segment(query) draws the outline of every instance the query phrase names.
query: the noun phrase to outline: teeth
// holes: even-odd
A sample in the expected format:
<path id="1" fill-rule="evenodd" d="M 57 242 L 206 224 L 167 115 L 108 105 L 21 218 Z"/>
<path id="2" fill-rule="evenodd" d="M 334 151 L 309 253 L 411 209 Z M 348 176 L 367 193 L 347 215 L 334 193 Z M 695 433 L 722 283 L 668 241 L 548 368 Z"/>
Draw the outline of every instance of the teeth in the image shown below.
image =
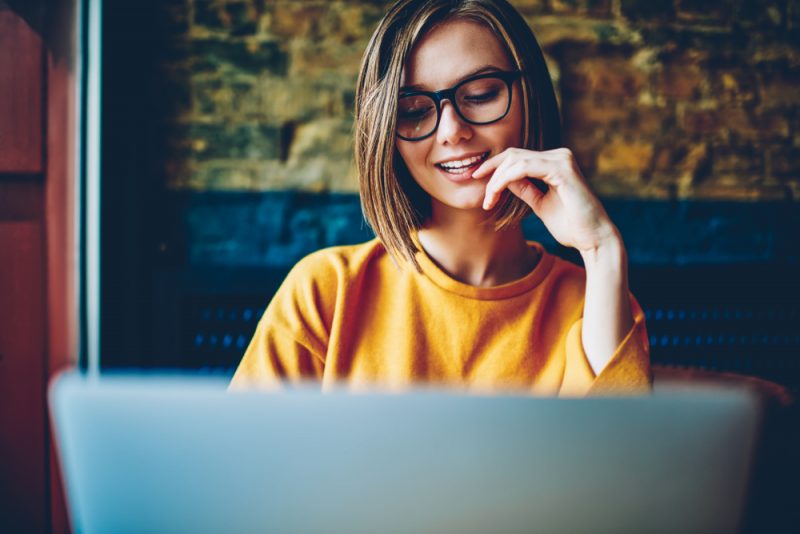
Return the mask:
<path id="1" fill-rule="evenodd" d="M 462 160 L 452 161 L 441 163 L 439 165 L 444 168 L 449 169 L 456 169 L 470 166 L 484 158 L 485 154 L 477 156 Z"/>

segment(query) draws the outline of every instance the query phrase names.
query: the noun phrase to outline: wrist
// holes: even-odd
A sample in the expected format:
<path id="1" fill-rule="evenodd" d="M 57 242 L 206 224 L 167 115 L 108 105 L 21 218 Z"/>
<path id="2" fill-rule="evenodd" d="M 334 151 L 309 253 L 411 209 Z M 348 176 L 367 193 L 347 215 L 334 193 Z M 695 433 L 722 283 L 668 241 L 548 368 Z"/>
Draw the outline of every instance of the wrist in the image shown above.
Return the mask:
<path id="1" fill-rule="evenodd" d="M 608 237 L 599 242 L 596 246 L 586 250 L 579 250 L 585 267 L 587 271 L 599 268 L 621 272 L 626 267 L 627 261 L 627 255 L 621 235 L 617 229 L 613 228 Z"/>

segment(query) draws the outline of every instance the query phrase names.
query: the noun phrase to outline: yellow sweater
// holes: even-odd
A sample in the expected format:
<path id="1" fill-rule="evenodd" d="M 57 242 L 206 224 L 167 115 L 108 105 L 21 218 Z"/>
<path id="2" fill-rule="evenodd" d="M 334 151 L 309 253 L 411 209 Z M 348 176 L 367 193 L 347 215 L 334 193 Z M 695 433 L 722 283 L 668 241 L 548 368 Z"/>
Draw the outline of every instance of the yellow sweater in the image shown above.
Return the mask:
<path id="1" fill-rule="evenodd" d="M 625 393 L 649 391 L 650 383 L 649 351 L 643 313 L 632 297 L 635 324 L 598 377 L 593 372 L 581 346 L 581 325 L 585 286 L 584 270 L 548 253 L 537 243 L 529 243 L 539 251 L 540 261 L 530 274 L 514 282 L 489 288 L 474 287 L 452 279 L 421 251 L 417 256 L 424 273 L 395 265 L 377 238 L 363 244 L 325 249 L 307 256 L 293 268 L 269 305 L 234 376 L 232 386 L 276 386 L 283 381 L 320 380 L 323 388 L 343 384 L 352 388 L 402 388 L 420 383 L 482 391 L 503 389 L 546 395 L 583 395 L 589 393 Z"/>

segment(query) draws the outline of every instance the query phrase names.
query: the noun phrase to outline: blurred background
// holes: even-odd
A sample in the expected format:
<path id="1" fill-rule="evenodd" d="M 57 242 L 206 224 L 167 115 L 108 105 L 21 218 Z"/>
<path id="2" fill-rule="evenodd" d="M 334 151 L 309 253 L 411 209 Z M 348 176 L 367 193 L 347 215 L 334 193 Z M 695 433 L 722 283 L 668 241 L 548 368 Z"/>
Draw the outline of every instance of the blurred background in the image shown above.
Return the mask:
<path id="1" fill-rule="evenodd" d="M 0 390 L 2 405 L 20 408 L 0 412 L 3 511 L 27 531 L 63 531 L 65 524 L 46 420 L 45 388 L 49 375 L 67 365 L 116 369 L 185 369 L 225 375 L 233 372 L 268 301 L 292 265 L 305 254 L 326 246 L 360 242 L 373 237 L 361 214 L 351 153 L 354 89 L 362 50 L 389 2 L 358 0 L 0 0 Z M 770 411 L 761 458 L 768 458 L 756 476 L 751 531 L 780 531 L 798 519 L 795 509 L 800 417 L 791 399 L 800 387 L 800 0 L 512 0 L 531 26 L 543 47 L 561 106 L 566 145 L 574 151 L 584 173 L 621 230 L 628 250 L 632 290 L 646 311 L 653 361 L 663 372 L 731 374 L 778 388 L 781 408 Z M 557 245 L 533 216 L 524 222 L 526 235 L 573 262 L 580 258 Z"/>
<path id="2" fill-rule="evenodd" d="M 236 364 L 265 305 L 291 264 L 320 247 L 363 241 L 373 236 L 362 220 L 351 153 L 354 89 L 361 55 L 388 2 L 358 1 L 171 0 L 107 5 L 103 17 L 102 103 L 102 322 L 100 330 L 103 366 L 177 366 L 230 372 Z M 566 145 L 576 153 L 582 169 L 623 233 L 629 253 L 633 290 L 648 312 L 654 361 L 755 373 L 796 385 L 800 368 L 800 311 L 797 288 L 800 181 L 800 3 L 782 1 L 603 1 L 519 0 L 512 2 L 525 16 L 543 46 L 562 108 Z M 560 255 L 577 259 L 557 245 L 533 216 L 526 223 L 526 233 Z"/>

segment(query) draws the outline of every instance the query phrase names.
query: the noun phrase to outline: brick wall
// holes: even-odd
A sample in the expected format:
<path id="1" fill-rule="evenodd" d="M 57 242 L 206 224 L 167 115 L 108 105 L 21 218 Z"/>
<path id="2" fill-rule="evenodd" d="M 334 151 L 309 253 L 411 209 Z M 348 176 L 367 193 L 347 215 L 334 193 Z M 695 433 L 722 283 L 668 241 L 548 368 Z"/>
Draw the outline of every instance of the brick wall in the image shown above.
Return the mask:
<path id="1" fill-rule="evenodd" d="M 562 106 L 566 142 L 575 152 L 594 188 L 605 197 L 633 197 L 650 199 L 795 200 L 800 195 L 800 1 L 715 0 L 690 2 L 685 0 L 512 0 L 530 23 L 545 50 Z M 353 95 L 359 60 L 387 2 L 359 0 L 170 0 L 159 3 L 162 50 L 158 59 L 164 85 L 162 118 L 168 142 L 164 168 L 168 188 L 180 191 L 267 191 L 296 189 L 313 192 L 357 190 L 351 154 Z"/>

